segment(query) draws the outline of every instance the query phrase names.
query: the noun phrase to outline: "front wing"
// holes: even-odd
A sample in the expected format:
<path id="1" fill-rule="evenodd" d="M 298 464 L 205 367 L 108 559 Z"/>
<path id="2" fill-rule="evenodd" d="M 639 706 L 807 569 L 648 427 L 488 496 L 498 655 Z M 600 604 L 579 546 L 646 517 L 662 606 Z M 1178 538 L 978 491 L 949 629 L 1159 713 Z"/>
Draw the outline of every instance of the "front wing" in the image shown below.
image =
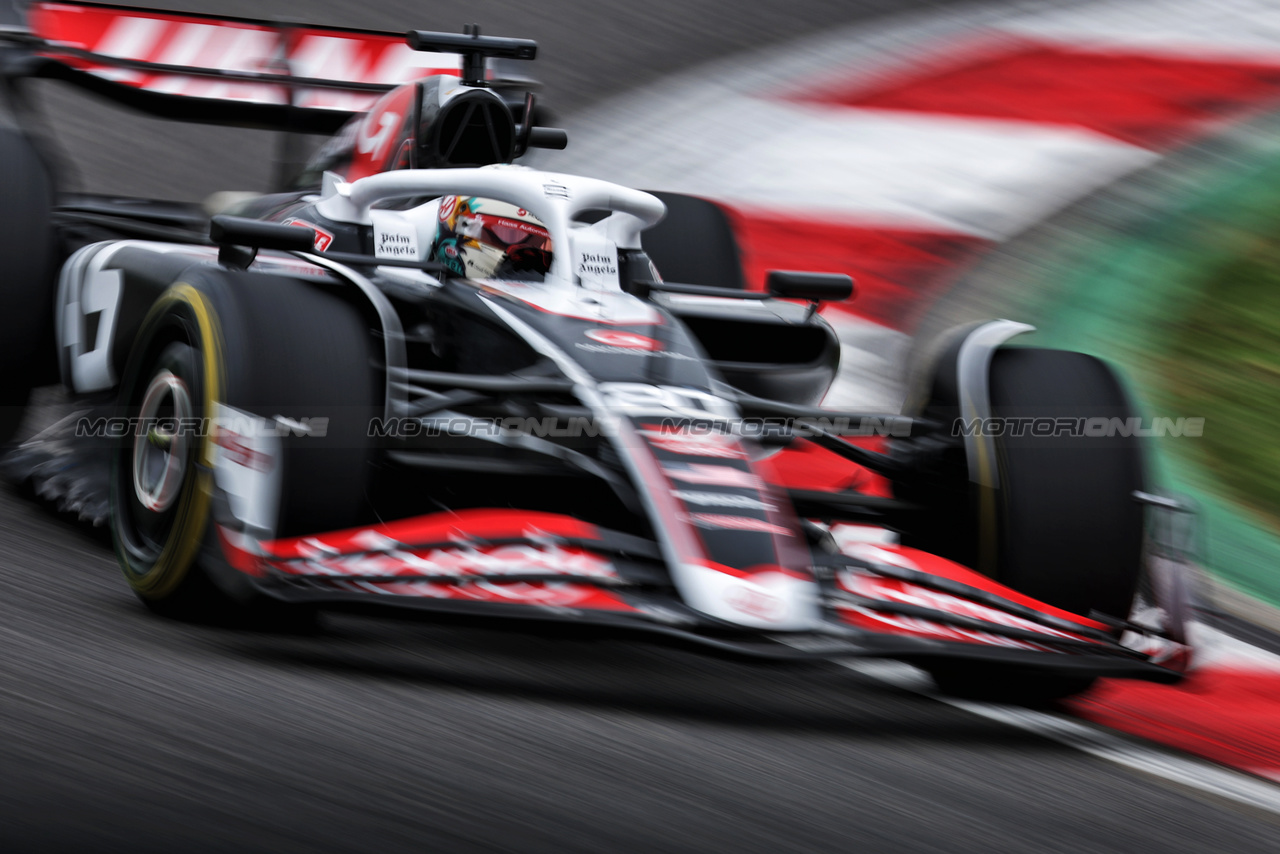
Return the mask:
<path id="1" fill-rule="evenodd" d="M 746 628 L 691 609 L 679 599 L 655 542 L 557 514 L 494 508 L 432 514 L 379 525 L 289 539 L 259 540 L 220 524 L 216 530 L 224 565 L 262 593 L 286 602 L 336 606 L 385 606 L 481 617 L 563 621 L 654 633 L 732 653 L 778 659 L 888 658 L 923 664 L 945 659 L 969 659 L 1088 676 L 1128 677 L 1170 683 L 1179 680 L 1190 656 L 1187 646 L 1135 625 L 1118 628 L 1041 603 L 949 561 L 914 549 L 856 540 L 839 551 L 813 550 L 821 619 L 803 631 L 771 632 Z M 739 607 L 765 615 L 774 606 L 767 591 L 744 584 Z"/>

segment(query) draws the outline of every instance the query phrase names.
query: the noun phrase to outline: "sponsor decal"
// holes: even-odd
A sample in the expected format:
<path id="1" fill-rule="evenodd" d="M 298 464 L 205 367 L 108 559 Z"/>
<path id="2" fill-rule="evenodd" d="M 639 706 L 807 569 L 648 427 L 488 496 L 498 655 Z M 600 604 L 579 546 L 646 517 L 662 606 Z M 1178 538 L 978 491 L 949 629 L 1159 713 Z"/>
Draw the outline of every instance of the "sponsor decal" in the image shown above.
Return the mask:
<path id="1" fill-rule="evenodd" d="M 580 232 L 572 235 L 572 265 L 574 274 L 578 277 L 584 287 L 595 289 L 615 290 L 619 289 L 619 267 L 616 244 L 596 234 Z"/>
<path id="2" fill-rule="evenodd" d="M 678 352 L 663 350 L 656 350 L 652 351 L 577 342 L 574 348 L 587 352 L 609 355 L 628 355 L 652 357 L 670 359 L 678 361 L 693 361 L 694 357 Z"/>
<path id="3" fill-rule="evenodd" d="M 226 460 L 229 464 L 241 466 L 257 471 L 264 472 L 270 471 L 274 465 L 272 456 L 262 451 L 257 450 L 245 444 L 245 438 L 228 430 L 216 430 L 213 442 L 223 451 L 221 458 Z"/>
<path id="4" fill-rule="evenodd" d="M 746 455 L 740 446 L 737 438 L 731 435 L 715 433 L 696 433 L 685 430 L 664 431 L 654 430 L 641 430 L 643 434 L 654 448 L 679 455 L 730 459 L 746 459 Z"/>
<path id="5" fill-rule="evenodd" d="M 265 419 L 220 403 L 215 403 L 210 431 L 212 435 L 212 461 L 216 486 L 225 494 L 231 515 L 248 527 L 269 533 L 275 526 L 281 474 L 277 461 L 282 439 L 273 430 L 274 424 Z"/>
<path id="6" fill-rule="evenodd" d="M 482 581 L 459 585 L 406 581 L 372 582 L 355 579 L 335 579 L 332 584 L 336 587 L 358 593 L 370 593 L 446 600 L 525 605 L 547 608 L 566 608 L 617 611 L 635 611 L 632 607 L 612 593 L 590 586 L 563 582 L 497 583 Z"/>
<path id="7" fill-rule="evenodd" d="M 668 385 L 661 386 L 642 383 L 614 382 L 603 382 L 596 387 L 611 409 L 631 415 L 656 416 L 668 416 L 703 419 L 710 418 L 737 418 L 736 408 L 729 401 L 704 391 Z M 710 432 L 710 426 L 701 432 Z"/>
<path id="8" fill-rule="evenodd" d="M 432 544 L 515 538 L 539 542 L 558 537 L 598 539 L 596 527 L 572 517 L 536 511 L 492 508 L 478 508 L 417 516 L 351 531 L 332 532 L 322 535 L 323 541 L 335 554 L 366 550 L 370 542 L 384 543 L 389 539 L 394 545 L 409 548 L 408 543 L 423 546 Z M 263 544 L 267 553 L 282 559 L 304 556 L 298 549 L 301 541 L 296 537 Z"/>
<path id="9" fill-rule="evenodd" d="M 752 472 L 726 466 L 703 464 L 677 464 L 663 467 L 664 474 L 672 480 L 694 485 L 707 486 L 739 487 L 759 490 L 763 485 L 762 480 Z"/>
<path id="10" fill-rule="evenodd" d="M 774 622 L 780 619 L 785 609 L 785 604 L 779 597 L 755 584 L 741 583 L 729 587 L 725 595 L 725 601 L 732 609 L 766 622 Z"/>
<path id="11" fill-rule="evenodd" d="M 293 218 L 288 218 L 283 224 L 309 228 L 313 230 L 315 234 L 315 238 L 314 247 L 317 252 L 325 252 L 333 242 L 334 235 L 326 230 L 310 222 L 301 219 Z"/>
<path id="12" fill-rule="evenodd" d="M 694 357 L 682 353 L 664 350 L 662 342 L 650 337 L 636 333 L 619 330 L 597 328 L 588 330 L 583 334 L 597 344 L 585 344 L 580 342 L 574 345 L 579 349 L 590 352 L 617 355 L 636 355 L 693 361 Z"/>
<path id="13" fill-rule="evenodd" d="M 728 507 L 747 510 L 770 511 L 776 510 L 775 506 L 752 496 L 735 494 L 698 491 L 675 490 L 671 493 L 687 504 L 694 504 L 702 506 L 711 506 Z"/>
<path id="14" fill-rule="evenodd" d="M 872 630 L 904 635 L 1037 651 L 1051 651 L 1050 647 L 1020 640 L 951 626 L 913 617 L 878 613 L 864 608 L 839 604 L 839 609 L 846 622 Z"/>
<path id="15" fill-rule="evenodd" d="M 597 253 L 583 252 L 578 259 L 578 273 L 583 276 L 602 277 L 616 277 L 617 273 L 616 260 L 610 255 L 603 252 Z"/>
<path id="16" fill-rule="evenodd" d="M 913 605 L 951 614 L 1042 634 L 1057 638 L 1075 640 L 1087 640 L 1080 636 L 1056 630 L 1002 611 L 948 594 L 900 581 L 870 576 L 847 570 L 838 575 L 839 585 L 852 593 L 872 601 L 866 606 L 875 609 L 875 600 Z"/>
<path id="17" fill-rule="evenodd" d="M 371 160 L 382 161 L 394 132 L 401 120 L 400 114 L 393 111 L 387 111 L 377 115 L 371 114 L 360 124 L 357 140 L 357 150 L 362 154 L 368 155 Z"/>
<path id="18" fill-rule="evenodd" d="M 610 347 L 651 351 L 661 350 L 663 344 L 655 339 L 635 333 L 618 330 L 602 329 L 590 329 L 584 334 L 592 340 Z"/>
<path id="19" fill-rule="evenodd" d="M 295 76 L 364 83 L 399 84 L 433 74 L 458 75 L 461 63 L 457 55 L 412 50 L 399 34 L 357 33 L 313 27 L 281 27 L 192 15 L 172 15 L 159 10 L 117 9 L 37 1 L 28 8 L 28 20 L 34 34 L 53 43 L 44 51 L 71 66 L 120 84 L 177 95 L 274 104 L 289 104 L 289 94 L 277 85 L 120 68 L 81 57 L 60 54 L 60 46 L 99 54 L 165 65 L 233 71 L 276 72 L 274 62 L 286 63 Z M 298 89 L 296 107 L 361 112 L 368 111 L 380 93 L 323 89 Z"/>
<path id="20" fill-rule="evenodd" d="M 765 533 L 783 536 L 790 536 L 791 532 L 786 528 L 765 520 L 748 517 L 720 514 L 695 513 L 690 515 L 691 520 L 699 527 Z"/>
<path id="21" fill-rule="evenodd" d="M 375 256 L 379 258 L 416 260 L 420 257 L 417 230 L 415 225 L 396 212 L 375 210 L 370 212 L 373 223 L 373 231 Z"/>
<path id="22" fill-rule="evenodd" d="M 682 595 L 690 606 L 706 614 L 741 625 L 774 630 L 815 629 L 821 621 L 816 586 L 810 579 L 800 578 L 776 565 L 758 565 L 746 574 L 715 564 L 701 563 L 681 565 L 683 577 Z"/>
<path id="23" fill-rule="evenodd" d="M 352 159 L 344 171 L 346 180 L 352 181 L 395 167 L 392 149 L 401 136 L 400 131 L 404 124 L 404 118 L 412 109 L 414 87 L 403 87 L 388 92 L 379 99 L 356 127 Z"/>
<path id="24" fill-rule="evenodd" d="M 311 548 L 310 560 L 301 561 L 273 561 L 280 571 L 295 575 L 324 575 L 336 577 L 387 576 L 477 576 L 494 575 L 509 576 L 517 580 L 522 576 L 551 574 L 597 578 L 615 578 L 616 573 L 612 563 L 596 554 L 579 548 L 551 546 L 511 545 L 488 547 L 463 546 L 422 550 L 389 548 L 385 550 L 347 555 L 334 554 L 334 548 L 316 540 L 301 543 Z"/>
<path id="25" fill-rule="evenodd" d="M 913 570 L 920 570 L 919 566 L 907 556 L 892 549 L 881 548 L 876 542 L 861 540 L 856 540 L 841 547 L 843 553 L 872 564 L 878 563 Z"/>
<path id="26" fill-rule="evenodd" d="M 483 202 L 473 197 L 464 205 L 457 209 L 459 224 L 456 230 L 466 236 L 478 239 L 482 238 L 485 229 L 489 229 L 503 242 L 511 246 L 519 244 L 549 250 L 550 245 L 550 235 L 546 228 L 536 223 L 515 219 L 502 215 L 489 213 L 482 210 Z M 531 235 L 542 239 L 538 241 L 529 241 L 524 238 Z"/>
<path id="27" fill-rule="evenodd" d="M 326 269 L 294 257 L 276 257 L 259 255 L 253 263 L 252 268 L 256 270 L 270 269 L 323 277 L 329 275 L 330 271 Z"/>
<path id="28" fill-rule="evenodd" d="M 482 288 L 486 293 L 499 294 L 519 301 L 542 312 L 612 326 L 662 325 L 665 319 L 653 306 L 621 292 L 595 291 L 578 288 L 571 289 L 547 288 L 540 283 L 535 286 L 527 283 L 491 280 L 484 283 Z M 578 347 L 593 348 L 600 345 L 578 342 Z"/>

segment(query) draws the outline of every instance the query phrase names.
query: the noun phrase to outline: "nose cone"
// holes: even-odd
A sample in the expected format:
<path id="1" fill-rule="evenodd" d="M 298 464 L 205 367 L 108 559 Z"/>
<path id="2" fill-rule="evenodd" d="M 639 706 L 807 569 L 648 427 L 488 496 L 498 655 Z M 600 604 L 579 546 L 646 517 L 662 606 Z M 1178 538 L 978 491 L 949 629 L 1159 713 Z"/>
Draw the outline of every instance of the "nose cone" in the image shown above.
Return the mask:
<path id="1" fill-rule="evenodd" d="M 817 583 L 780 567 L 772 569 L 760 567 L 746 573 L 700 564 L 684 564 L 682 574 L 685 583 L 680 587 L 685 603 L 709 616 L 751 628 L 779 631 L 805 631 L 815 629 L 821 621 Z"/>

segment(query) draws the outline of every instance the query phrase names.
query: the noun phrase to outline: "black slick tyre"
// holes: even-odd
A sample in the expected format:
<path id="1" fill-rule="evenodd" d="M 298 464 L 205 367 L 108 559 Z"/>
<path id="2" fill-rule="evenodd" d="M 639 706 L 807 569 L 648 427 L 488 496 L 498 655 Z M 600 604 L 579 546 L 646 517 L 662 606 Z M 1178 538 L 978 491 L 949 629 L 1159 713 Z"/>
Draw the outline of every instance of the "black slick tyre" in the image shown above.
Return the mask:
<path id="1" fill-rule="evenodd" d="M 1083 616 L 1095 610 L 1122 619 L 1128 616 L 1139 578 L 1142 559 L 1144 511 L 1133 495 L 1145 485 L 1141 438 L 1126 429 L 1103 436 L 1030 435 L 996 438 L 1000 476 L 998 581 L 1042 601 Z M 991 410 L 996 417 L 1051 419 L 1085 420 L 1100 427 L 1129 422 L 1136 414 L 1114 372 L 1098 358 L 1079 353 L 1035 348 L 1007 348 L 996 352 L 991 368 Z M 1024 434 L 1040 426 L 1031 422 Z"/>
<path id="2" fill-rule="evenodd" d="M 54 276 L 55 244 L 52 224 L 53 186 L 49 172 L 29 139 L 17 128 L 0 127 L 0 209 L 0 270 L 4 270 L 0 290 L 0 444 L 12 439 L 22 420 L 31 389 L 42 382 L 53 381 L 54 353 L 52 327 L 54 304 Z"/>
<path id="3" fill-rule="evenodd" d="M 357 309 L 313 284 L 288 278 L 202 267 L 194 269 L 159 298 L 147 317 L 129 357 L 120 391 L 120 415 L 141 419 L 113 450 L 111 486 L 112 531 L 117 558 L 131 587 L 150 609 L 171 617 L 207 621 L 281 616 L 287 610 L 263 594 L 223 560 L 216 522 L 237 525 L 216 479 L 216 430 L 174 436 L 170 428 L 148 429 L 149 419 L 190 418 L 200 421 L 231 410 L 282 425 L 277 457 L 262 464 L 277 473 L 278 495 L 272 510 L 274 537 L 318 533 L 361 523 L 369 461 L 368 423 L 381 404 L 381 387 L 369 324 Z M 326 417 L 323 430 L 299 431 L 290 427 Z"/>
<path id="4" fill-rule="evenodd" d="M 1126 434 L 1136 413 L 1115 373 L 1102 361 L 1086 354 L 1037 348 L 1003 348 L 993 354 L 990 376 L 991 415 L 1023 427 L 1009 428 L 994 440 L 1000 488 L 985 500 L 977 498 L 977 537 L 987 537 L 986 553 L 994 546 L 994 577 L 1002 583 L 1050 605 L 1087 617 L 1093 611 L 1127 619 L 1141 574 L 1145 513 L 1132 494 L 1145 487 L 1141 437 Z M 1036 702 L 1068 696 L 1089 688 L 1091 678 L 987 664 L 947 662 L 929 668 L 943 691 L 979 699 Z M 1100 435 L 1068 436 L 1066 423 L 1087 424 Z M 1110 430 L 1118 421 L 1126 429 Z"/>

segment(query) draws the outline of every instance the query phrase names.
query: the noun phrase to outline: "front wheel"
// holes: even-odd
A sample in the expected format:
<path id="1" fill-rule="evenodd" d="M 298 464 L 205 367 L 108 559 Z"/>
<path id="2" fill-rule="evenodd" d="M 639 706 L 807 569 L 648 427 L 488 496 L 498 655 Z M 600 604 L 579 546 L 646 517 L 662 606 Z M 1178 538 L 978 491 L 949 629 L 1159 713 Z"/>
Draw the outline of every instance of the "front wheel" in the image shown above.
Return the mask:
<path id="1" fill-rule="evenodd" d="M 995 351 L 989 368 L 991 416 L 1004 420 L 1005 428 L 994 440 L 999 489 L 975 498 L 974 524 L 977 541 L 968 553 L 988 556 L 978 563 L 1002 583 L 1043 602 L 1086 617 L 1094 611 L 1122 619 L 1129 616 L 1143 563 L 1144 511 L 1133 495 L 1145 487 L 1141 440 L 1131 426 L 1136 413 L 1116 375 L 1104 362 L 1087 354 L 1038 348 L 1006 348 Z M 973 698 L 1047 700 L 1087 690 L 1092 679 L 986 664 L 945 663 L 930 668 L 939 688 Z M 1090 426 L 1088 431 L 1072 430 L 1070 424 Z"/>
<path id="2" fill-rule="evenodd" d="M 137 411 L 140 425 L 125 436 L 113 457 L 111 506 L 117 558 L 133 590 L 151 609 L 175 616 L 194 616 L 199 608 L 209 609 L 225 603 L 203 576 L 192 568 L 209 523 L 212 488 L 211 473 L 201 470 L 201 439 L 198 431 L 180 428 L 208 410 L 209 400 L 200 343 L 187 340 L 170 340 L 127 386 L 125 399 L 128 411 Z"/>
<path id="3" fill-rule="evenodd" d="M 253 620 L 295 622 L 298 613 L 266 596 L 224 558 L 221 536 L 232 529 L 267 538 L 329 531 L 361 523 L 371 443 L 367 427 L 382 402 L 369 325 L 356 308 L 310 284 L 281 277 L 199 267 L 161 296 L 144 322 L 125 369 L 118 414 L 131 419 L 129 432 L 118 440 L 112 457 L 110 498 L 113 536 L 118 561 L 131 588 L 150 609 L 171 617 L 215 622 Z M 213 422 L 229 415 L 265 431 L 262 446 Z M 295 429 L 321 420 L 324 429 Z"/>

